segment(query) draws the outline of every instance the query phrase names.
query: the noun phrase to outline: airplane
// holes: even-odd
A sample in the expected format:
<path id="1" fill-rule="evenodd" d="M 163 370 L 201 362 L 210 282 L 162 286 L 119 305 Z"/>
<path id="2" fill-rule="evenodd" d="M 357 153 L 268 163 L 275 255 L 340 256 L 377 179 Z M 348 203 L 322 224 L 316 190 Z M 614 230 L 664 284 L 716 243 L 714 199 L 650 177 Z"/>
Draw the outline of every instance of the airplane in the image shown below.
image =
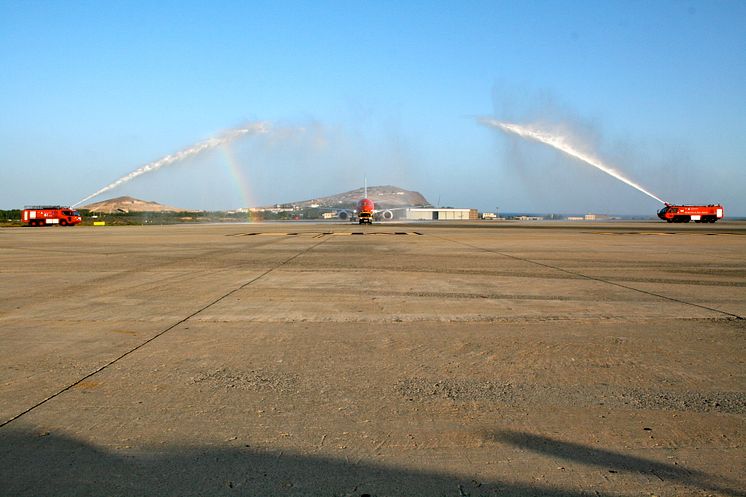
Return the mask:
<path id="1" fill-rule="evenodd" d="M 393 211 L 389 209 L 383 210 L 376 210 L 374 202 L 368 198 L 367 189 L 367 177 L 365 177 L 364 197 L 357 202 L 356 209 L 352 211 L 344 209 L 337 212 L 337 217 L 342 221 L 358 219 L 359 224 L 372 224 L 373 220 L 390 220 L 394 218 Z"/>

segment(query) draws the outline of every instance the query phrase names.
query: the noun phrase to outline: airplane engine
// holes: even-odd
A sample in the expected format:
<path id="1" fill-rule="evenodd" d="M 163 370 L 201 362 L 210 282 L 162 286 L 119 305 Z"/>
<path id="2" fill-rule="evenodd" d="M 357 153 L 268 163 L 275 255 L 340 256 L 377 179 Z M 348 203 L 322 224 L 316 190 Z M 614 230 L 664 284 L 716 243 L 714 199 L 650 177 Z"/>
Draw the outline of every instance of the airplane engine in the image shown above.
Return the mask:
<path id="1" fill-rule="evenodd" d="M 389 210 L 386 210 L 381 213 L 381 218 L 384 220 L 392 220 L 394 216 L 393 212 Z"/>
<path id="2" fill-rule="evenodd" d="M 337 216 L 340 220 L 345 221 L 349 220 L 351 217 L 350 212 L 346 210 L 340 210 L 342 211 L 338 211 Z"/>

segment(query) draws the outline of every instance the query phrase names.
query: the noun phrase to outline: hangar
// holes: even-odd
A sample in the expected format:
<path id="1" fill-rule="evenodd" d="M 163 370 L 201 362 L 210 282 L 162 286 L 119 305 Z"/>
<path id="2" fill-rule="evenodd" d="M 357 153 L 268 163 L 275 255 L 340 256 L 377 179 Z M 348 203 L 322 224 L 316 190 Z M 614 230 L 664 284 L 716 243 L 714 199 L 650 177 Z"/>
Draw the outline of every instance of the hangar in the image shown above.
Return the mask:
<path id="1" fill-rule="evenodd" d="M 478 220 L 478 213 L 476 209 L 460 208 L 407 208 L 401 211 L 404 220 Z"/>

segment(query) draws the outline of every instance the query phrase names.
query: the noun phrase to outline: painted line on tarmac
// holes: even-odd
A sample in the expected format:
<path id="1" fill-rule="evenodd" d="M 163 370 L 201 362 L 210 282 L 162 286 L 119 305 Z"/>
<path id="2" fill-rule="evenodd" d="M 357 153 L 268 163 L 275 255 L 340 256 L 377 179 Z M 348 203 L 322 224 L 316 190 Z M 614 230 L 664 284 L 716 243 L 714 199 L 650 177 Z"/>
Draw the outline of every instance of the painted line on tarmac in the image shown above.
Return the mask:
<path id="1" fill-rule="evenodd" d="M 182 319 L 157 333 L 150 338 L 81 378 L 16 415 L 0 423 L 0 428 L 2 428 L 76 386 L 145 346 L 166 333 L 189 320 L 235 293 L 249 286 L 255 282 L 312 250 L 326 241 L 328 238 L 322 238 L 321 240 L 280 262 L 252 279 L 228 292 Z"/>
<path id="2" fill-rule="evenodd" d="M 512 255 L 502 252 L 485 248 L 459 241 L 431 234 L 430 236 L 471 248 L 513 259 L 552 269 L 589 280 L 600 282 L 670 301 L 707 310 L 725 315 L 740 320 L 746 319 L 742 316 L 737 314 L 671 297 L 604 279 L 569 270 L 556 266 Z"/>
<path id="3" fill-rule="evenodd" d="M 273 237 L 296 236 L 311 236 L 314 238 L 320 238 L 326 236 L 339 236 L 362 235 L 372 236 L 375 235 L 416 235 L 420 236 L 423 234 L 419 232 L 379 232 L 342 231 L 338 232 L 303 232 L 299 233 L 295 232 L 258 232 L 236 233 L 228 234 L 224 236 L 234 237 L 243 236 L 264 236 Z"/>
<path id="4" fill-rule="evenodd" d="M 684 235 L 711 236 L 744 236 L 746 233 L 726 232 L 666 232 L 644 231 L 589 231 L 584 234 L 609 235 L 636 235 L 659 236 Z"/>

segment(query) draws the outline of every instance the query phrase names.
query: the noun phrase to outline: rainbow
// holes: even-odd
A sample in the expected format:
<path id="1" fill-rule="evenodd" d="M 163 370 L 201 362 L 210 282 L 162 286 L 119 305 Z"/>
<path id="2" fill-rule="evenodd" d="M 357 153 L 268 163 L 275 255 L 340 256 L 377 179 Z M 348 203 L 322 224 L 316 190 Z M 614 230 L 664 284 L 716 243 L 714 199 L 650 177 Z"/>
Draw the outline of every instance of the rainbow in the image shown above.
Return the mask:
<path id="1" fill-rule="evenodd" d="M 222 154 L 223 160 L 233 184 L 236 188 L 241 198 L 242 203 L 241 208 L 246 208 L 255 206 L 255 197 L 251 188 L 251 184 L 244 169 L 231 148 L 230 144 L 226 144 L 218 149 Z"/>

